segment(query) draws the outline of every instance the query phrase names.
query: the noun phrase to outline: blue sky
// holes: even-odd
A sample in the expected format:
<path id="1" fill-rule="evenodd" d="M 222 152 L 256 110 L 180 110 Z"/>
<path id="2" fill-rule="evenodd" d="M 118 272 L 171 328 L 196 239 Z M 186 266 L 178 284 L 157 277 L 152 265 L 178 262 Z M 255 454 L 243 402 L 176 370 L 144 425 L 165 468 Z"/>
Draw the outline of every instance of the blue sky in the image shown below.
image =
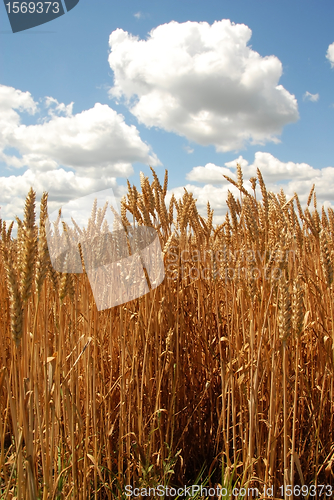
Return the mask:
<path id="1" fill-rule="evenodd" d="M 118 3 L 107 0 L 80 0 L 79 4 L 67 14 L 47 24 L 16 34 L 12 34 L 4 6 L 0 6 L 0 171 L 2 188 L 0 193 L 1 217 L 10 220 L 16 215 L 21 216 L 25 196 L 32 184 L 40 197 L 43 190 L 49 191 L 51 207 L 77 197 L 111 187 L 119 198 L 125 193 L 126 178 L 139 187 L 139 171 L 150 176 L 149 162 L 162 179 L 166 167 L 169 172 L 169 191 L 182 196 L 184 186 L 193 191 L 204 214 L 207 199 L 216 212 L 216 222 L 220 222 L 226 207 L 224 201 L 229 186 L 221 175 L 226 172 L 233 177 L 237 158 L 243 167 L 245 179 L 251 177 L 259 166 L 270 189 L 277 192 L 282 184 L 289 196 L 296 190 L 303 202 L 315 182 L 318 202 L 333 206 L 334 156 L 334 3 L 330 0 L 296 0 L 172 1 L 164 2 L 128 0 Z"/>

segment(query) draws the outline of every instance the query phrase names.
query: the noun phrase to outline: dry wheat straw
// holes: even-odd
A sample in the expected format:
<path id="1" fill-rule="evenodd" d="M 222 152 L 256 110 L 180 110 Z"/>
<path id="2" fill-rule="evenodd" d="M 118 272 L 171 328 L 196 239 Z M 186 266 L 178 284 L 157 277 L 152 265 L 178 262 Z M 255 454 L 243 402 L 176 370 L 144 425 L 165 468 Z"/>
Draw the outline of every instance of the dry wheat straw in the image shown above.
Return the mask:
<path id="1" fill-rule="evenodd" d="M 169 480 L 179 484 L 192 483 L 204 462 L 211 471 L 218 464 L 214 481 L 221 481 L 221 469 L 225 470 L 225 481 L 234 482 L 233 469 L 244 484 L 273 486 L 275 497 L 279 497 L 279 485 L 332 482 L 333 402 L 333 266 L 334 210 L 317 207 L 314 186 L 304 210 L 295 193 L 296 207 L 283 193 L 268 193 L 260 170 L 250 182 L 253 194 L 246 192 L 241 167 L 237 166 L 237 181 L 228 179 L 241 192 L 237 199 L 229 192 L 224 223 L 215 228 L 210 202 L 205 216 L 199 214 L 193 194 L 185 190 L 181 198 L 172 197 L 166 207 L 168 172 L 162 187 L 154 170 L 152 183 L 142 174 L 140 192 L 128 182 L 128 192 L 121 202 L 121 217 L 115 217 L 115 229 L 150 224 L 158 230 L 165 264 L 165 279 L 158 288 L 126 304 L 98 313 L 85 272 L 77 276 L 55 273 L 47 256 L 45 236 L 47 195 L 42 196 L 38 244 L 35 248 L 34 193 L 29 191 L 24 220 L 18 222 L 18 239 L 11 237 L 12 227 L 1 221 L 0 292 L 0 341 L 5 347 L 0 356 L 9 378 L 4 385 L 0 378 L 0 444 L 13 435 L 15 444 L 0 453 L 0 497 L 4 478 L 19 500 L 33 499 L 38 487 L 44 500 L 59 497 L 70 498 L 121 499 L 125 484 L 150 485 Z M 89 236 L 109 231 L 103 219 L 105 211 L 94 204 L 89 224 Z M 118 233 L 109 237 L 110 250 L 115 246 L 121 258 L 125 245 Z M 96 247 L 98 259 L 108 247 L 101 238 Z M 176 461 L 173 475 L 165 472 L 172 463 L 169 452 Z M 60 217 L 52 231 L 58 240 Z M 138 278 L 134 265 L 129 274 L 135 282 Z M 308 209 L 313 197 L 314 210 Z M 76 235 L 82 234 L 74 224 Z"/>

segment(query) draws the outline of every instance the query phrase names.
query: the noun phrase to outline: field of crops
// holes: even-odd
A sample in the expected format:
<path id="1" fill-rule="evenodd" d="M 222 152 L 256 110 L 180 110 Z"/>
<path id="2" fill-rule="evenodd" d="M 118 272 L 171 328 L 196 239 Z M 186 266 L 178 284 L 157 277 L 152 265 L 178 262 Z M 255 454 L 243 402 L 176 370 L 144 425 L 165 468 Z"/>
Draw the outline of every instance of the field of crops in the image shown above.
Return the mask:
<path id="1" fill-rule="evenodd" d="M 280 485 L 334 484 L 334 371 L 333 278 L 334 256 L 334 210 L 317 207 L 315 189 L 311 190 L 306 209 L 302 209 L 297 194 L 290 200 L 283 193 L 268 192 L 260 172 L 251 181 L 252 190 L 245 189 L 240 166 L 236 181 L 226 178 L 239 189 L 239 196 L 227 195 L 228 212 L 223 224 L 213 227 L 213 212 L 208 204 L 206 219 L 199 215 L 193 195 L 185 190 L 183 198 L 166 204 L 167 172 L 162 186 L 153 170 L 153 182 L 141 174 L 141 192 L 128 183 L 128 193 L 121 203 L 122 225 L 139 224 L 158 229 L 166 275 L 161 285 L 135 300 L 98 312 L 86 274 L 59 273 L 52 268 L 46 239 L 47 195 L 42 196 L 39 221 L 33 189 L 26 198 L 24 220 L 17 219 L 17 237 L 11 236 L 13 226 L 1 221 L 0 287 L 0 499 L 125 499 L 125 486 L 185 485 L 210 479 L 210 485 L 271 487 L 278 498 Z M 102 211 L 92 209 L 91 224 L 98 224 Z"/>

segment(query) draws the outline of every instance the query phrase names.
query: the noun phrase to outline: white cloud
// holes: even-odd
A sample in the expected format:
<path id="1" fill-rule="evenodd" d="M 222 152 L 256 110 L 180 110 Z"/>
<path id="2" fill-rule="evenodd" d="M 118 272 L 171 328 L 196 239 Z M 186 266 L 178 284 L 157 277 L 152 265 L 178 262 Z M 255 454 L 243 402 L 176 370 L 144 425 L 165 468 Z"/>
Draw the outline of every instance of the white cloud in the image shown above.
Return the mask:
<path id="1" fill-rule="evenodd" d="M 306 163 L 282 162 L 269 153 L 263 152 L 256 152 L 254 162 L 251 164 L 241 156 L 233 161 L 225 163 L 225 167 L 220 167 L 210 163 L 205 166 L 199 166 L 192 169 L 187 175 L 188 180 L 204 183 L 208 181 L 215 184 L 222 183 L 227 183 L 222 174 L 231 176 L 235 170 L 238 162 L 241 166 L 245 177 L 249 177 L 256 176 L 257 168 L 261 170 L 263 176 L 271 183 L 282 182 L 291 179 L 313 179 L 319 174 L 319 170 L 312 167 Z"/>
<path id="2" fill-rule="evenodd" d="M 38 172 L 28 169 L 23 175 L 4 177 L 0 177 L 0 183 L 2 187 L 0 195 L 0 204 L 1 208 L 0 217 L 6 220 L 13 220 L 16 215 L 22 218 L 25 199 L 31 186 L 36 191 L 38 201 L 45 190 L 49 193 L 49 199 L 48 208 L 49 214 L 70 200 L 112 187 L 118 203 L 127 190 L 125 186 L 118 186 L 116 178 L 102 178 L 80 177 L 73 172 L 61 168 L 53 171 Z M 39 213 L 39 208 L 37 203 L 37 209 L 36 213 Z"/>
<path id="3" fill-rule="evenodd" d="M 305 100 L 308 100 L 312 102 L 317 102 L 319 99 L 319 93 L 313 94 L 309 92 L 307 90 L 303 96 L 304 101 Z"/>
<path id="4" fill-rule="evenodd" d="M 30 93 L 21 91 L 8 86 L 0 85 L 0 150 L 6 146 L 6 136 L 10 135 L 12 131 L 16 129 L 20 123 L 20 116 L 17 111 L 23 112 L 27 112 L 33 116 L 37 111 L 37 103 L 35 103 Z"/>
<path id="5" fill-rule="evenodd" d="M 279 192 L 282 186 L 288 198 L 292 196 L 296 191 L 301 201 L 305 204 L 311 188 L 314 182 L 319 205 L 334 206 L 333 186 L 334 182 L 334 167 L 329 167 L 317 169 L 305 163 L 283 162 L 268 153 L 257 152 L 253 163 L 249 164 L 242 156 L 230 162 L 225 163 L 224 168 L 211 163 L 193 168 L 186 176 L 187 180 L 204 184 L 204 186 L 199 186 L 195 184 L 186 184 L 186 189 L 194 194 L 201 215 L 206 216 L 206 207 L 208 200 L 215 211 L 214 224 L 222 224 L 227 208 L 226 202 L 228 189 L 236 196 L 239 196 L 239 191 L 223 177 L 223 173 L 236 181 L 235 171 L 237 162 L 241 165 L 244 179 L 244 185 L 248 191 L 252 192 L 249 178 L 257 175 L 257 167 L 261 170 L 268 191 Z M 168 192 L 168 200 L 173 192 L 177 196 L 182 196 L 184 192 L 183 187 L 179 187 Z M 257 194 L 261 199 L 261 192 L 257 186 Z"/>
<path id="6" fill-rule="evenodd" d="M 71 116 L 73 112 L 73 102 L 66 106 L 64 103 L 60 103 L 55 99 L 51 97 L 46 97 L 45 100 L 45 105 L 48 109 L 49 107 L 48 114 L 50 116 L 52 116 L 64 114 L 66 116 Z"/>
<path id="7" fill-rule="evenodd" d="M 73 115 L 72 104 L 66 105 L 49 96 L 43 101 L 49 115 L 41 122 L 33 125 L 22 125 L 20 112 L 27 112 L 33 115 L 41 111 L 29 92 L 24 92 L 0 84 L 0 160 L 10 169 L 27 168 L 23 175 L 0 177 L 1 190 L 0 195 L 1 217 L 8 220 L 17 215 L 21 216 L 24 200 L 32 184 L 40 196 L 45 189 L 56 200 L 68 201 L 73 198 L 111 187 L 117 190 L 121 189 L 116 182 L 117 177 L 126 178 L 133 174 L 133 162 L 140 162 L 156 166 L 161 163 L 147 144 L 142 141 L 135 126 L 125 124 L 124 117 L 108 106 L 97 103 L 92 108 Z"/>
<path id="8" fill-rule="evenodd" d="M 204 166 L 199 166 L 195 167 L 186 175 L 186 179 L 192 181 L 203 183 L 217 184 L 221 184 L 225 181 L 223 175 L 231 176 L 231 171 L 229 168 L 216 166 L 215 164 L 209 163 Z"/>
<path id="9" fill-rule="evenodd" d="M 135 126 L 126 124 L 123 116 L 119 114 L 108 106 L 97 103 L 94 107 L 78 114 L 64 117 L 53 116 L 51 120 L 42 124 L 26 126 L 22 125 L 17 128 L 8 139 L 9 145 L 16 148 L 23 154 L 32 153 L 43 156 L 50 156 L 61 165 L 75 169 L 79 175 L 95 175 L 99 176 L 103 173 L 119 177 L 125 177 L 133 173 L 132 162 L 137 161 L 148 163 L 153 162 L 156 166 L 159 162 L 155 155 L 149 155 L 149 147 L 140 138 L 139 133 Z"/>
<path id="10" fill-rule="evenodd" d="M 136 13 L 135 12 L 134 17 L 137 17 L 135 18 L 140 19 L 144 17 L 143 13 L 140 12 L 140 11 Z"/>
<path id="11" fill-rule="evenodd" d="M 330 44 L 327 50 L 326 57 L 330 62 L 331 63 L 331 67 L 334 68 L 334 42 L 331 44 Z"/>
<path id="12" fill-rule="evenodd" d="M 113 177 L 99 177 L 79 176 L 74 172 L 58 168 L 59 169 L 41 171 L 40 169 L 36 170 L 28 169 L 21 175 L 12 175 L 8 177 L 0 177 L 0 184 L 2 187 L 0 194 L 0 205 L 1 207 L 0 218 L 10 221 L 14 219 L 16 215 L 22 218 L 25 200 L 30 188 L 33 187 L 37 194 L 37 200 L 40 200 L 43 191 L 47 191 L 49 195 L 48 211 L 50 213 L 69 201 L 89 194 L 112 187 L 118 203 L 126 191 L 126 187 L 117 184 L 117 179 Z M 39 214 L 39 206 L 37 202 L 36 213 Z"/>
<path id="13" fill-rule="evenodd" d="M 46 97 L 46 106 L 50 111 L 50 107 L 56 105 L 48 119 L 42 123 L 27 126 L 21 123 L 21 118 L 15 109 L 36 113 L 37 105 L 33 100 L 29 92 L 23 93 L 10 87 L 0 86 L 0 159 L 10 166 L 18 168 L 26 166 L 30 168 L 45 170 L 50 167 L 64 166 L 75 170 L 78 175 L 121 177 L 127 177 L 133 173 L 132 162 L 139 162 L 148 163 L 154 166 L 161 164 L 155 154 L 151 152 L 150 147 L 141 140 L 138 131 L 134 125 L 129 126 L 124 122 L 124 117 L 108 106 L 96 103 L 94 107 L 77 114 L 72 114 L 72 103 L 67 106 L 50 97 Z M 5 153 L 5 148 L 16 148 L 22 157 L 11 156 Z M 64 113 L 66 116 L 57 116 L 56 113 Z"/>
<path id="14" fill-rule="evenodd" d="M 119 28 L 112 32 L 109 39 L 110 50 L 109 63 L 114 73 L 114 85 L 109 94 L 115 98 L 124 98 L 130 109 L 140 122 L 149 127 L 154 126 L 176 133 L 202 145 L 214 144 L 218 152 L 240 149 L 248 143 L 263 144 L 267 141 L 279 142 L 277 135 L 281 133 L 283 126 L 299 119 L 296 99 L 279 82 L 282 72 L 282 64 L 274 55 L 263 57 L 248 46 L 252 32 L 246 25 L 232 23 L 228 19 L 209 24 L 205 22 L 170 23 L 159 26 L 151 31 L 147 40 L 142 40 Z"/>
<path id="15" fill-rule="evenodd" d="M 184 150 L 189 154 L 192 154 L 194 151 L 194 149 L 189 146 L 184 146 Z"/>

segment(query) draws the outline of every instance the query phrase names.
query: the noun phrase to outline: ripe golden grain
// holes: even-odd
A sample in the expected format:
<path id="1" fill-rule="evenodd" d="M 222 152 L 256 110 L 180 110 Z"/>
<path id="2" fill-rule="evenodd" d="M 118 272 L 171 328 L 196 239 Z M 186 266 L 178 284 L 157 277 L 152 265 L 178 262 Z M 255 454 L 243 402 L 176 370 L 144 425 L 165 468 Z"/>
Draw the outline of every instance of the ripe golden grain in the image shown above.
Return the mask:
<path id="1" fill-rule="evenodd" d="M 128 192 L 121 202 L 121 216 L 115 216 L 115 228 L 146 224 L 157 229 L 163 250 L 166 277 L 161 285 L 144 296 L 109 310 L 97 312 L 86 273 L 75 275 L 53 271 L 48 254 L 45 234 L 47 195 L 42 196 L 38 240 L 34 216 L 35 193 L 31 190 L 27 197 L 24 221 L 18 220 L 18 238 L 12 238 L 12 227 L 0 220 L 0 344 L 0 360 L 5 369 L 0 370 L 0 497 L 14 495 L 20 500 L 40 498 L 121 499 L 125 484 L 148 486 L 169 479 L 178 484 L 192 484 L 204 463 L 220 465 L 212 481 L 221 481 L 221 469 L 225 469 L 225 481 L 233 482 L 232 473 L 262 490 L 263 484 L 273 487 L 276 498 L 284 480 L 292 484 L 333 481 L 330 475 L 334 437 L 333 406 L 333 350 L 334 344 L 333 303 L 334 211 L 317 206 L 314 186 L 304 211 L 297 196 L 288 201 L 284 193 L 268 193 L 260 170 L 251 180 L 252 194 L 246 191 L 240 165 L 236 180 L 228 179 L 240 192 L 240 198 L 228 193 L 225 222 L 215 228 L 210 202 L 205 217 L 199 214 L 193 194 L 186 190 L 178 201 L 173 194 L 168 207 L 166 202 L 168 175 L 166 171 L 163 186 L 152 169 L 153 181 L 141 175 L 141 193 L 128 182 Z M 105 232 L 104 210 L 94 203 L 86 236 L 94 237 L 101 226 Z M 118 232 L 109 241 L 122 258 L 123 246 Z M 105 241 L 100 241 L 95 258 L 103 254 Z M 136 270 L 131 270 L 131 280 L 137 281 Z M 312 195 L 315 208 L 309 211 Z M 166 467 L 175 471 L 166 475 Z M 73 223 L 76 233 L 82 231 Z"/>

